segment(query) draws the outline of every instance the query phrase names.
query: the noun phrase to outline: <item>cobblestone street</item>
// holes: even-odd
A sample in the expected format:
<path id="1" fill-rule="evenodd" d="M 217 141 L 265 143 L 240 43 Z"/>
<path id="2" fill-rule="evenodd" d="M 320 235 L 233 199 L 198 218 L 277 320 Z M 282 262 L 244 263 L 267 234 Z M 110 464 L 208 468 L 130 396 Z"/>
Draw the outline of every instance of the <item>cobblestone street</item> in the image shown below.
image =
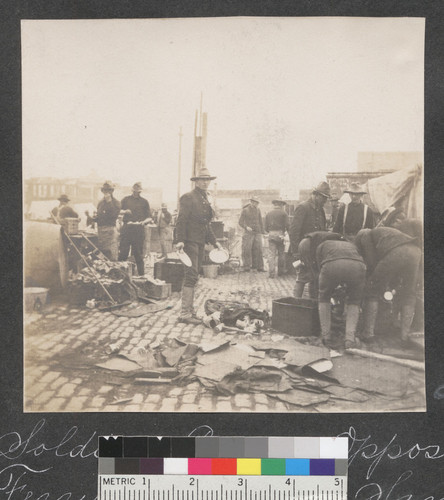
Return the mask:
<path id="1" fill-rule="evenodd" d="M 332 398 L 327 402 L 306 409 L 285 403 L 261 393 L 239 393 L 229 397 L 216 394 L 196 381 L 184 385 L 173 383 L 141 385 L 125 378 L 126 374 L 99 368 L 96 364 L 107 360 L 106 347 L 123 338 L 123 345 L 119 354 L 135 353 L 141 345 L 157 346 L 174 339 L 187 343 L 199 344 L 214 339 L 240 340 L 243 334 L 223 332 L 217 335 L 204 325 L 184 325 L 177 322 L 180 305 L 180 293 L 174 293 L 171 298 L 160 302 L 173 308 L 135 318 L 117 316 L 110 312 L 101 312 L 96 309 L 70 307 L 64 297 L 51 297 L 52 303 L 46 306 L 43 311 L 25 317 L 25 353 L 24 410 L 28 412 L 114 412 L 118 411 L 139 412 L 168 412 L 172 411 L 189 412 L 205 411 L 212 412 L 231 412 L 344 411 L 339 400 Z M 248 302 L 252 308 L 265 309 L 271 313 L 273 299 L 291 296 L 295 277 L 287 276 L 272 280 L 267 273 L 241 273 L 220 276 L 216 279 L 201 278 L 196 291 L 196 305 L 201 315 L 206 299 L 235 300 Z M 374 411 L 387 406 L 387 400 L 381 396 L 366 403 L 367 411 Z M 365 411 L 363 404 L 351 403 L 346 407 L 351 411 Z M 261 340 L 272 340 L 273 331 L 261 334 Z M 412 401 L 411 406 L 416 407 L 419 401 Z M 409 401 L 403 400 L 403 406 L 408 405 Z M 414 397 L 414 391 L 410 390 L 410 397 Z"/>

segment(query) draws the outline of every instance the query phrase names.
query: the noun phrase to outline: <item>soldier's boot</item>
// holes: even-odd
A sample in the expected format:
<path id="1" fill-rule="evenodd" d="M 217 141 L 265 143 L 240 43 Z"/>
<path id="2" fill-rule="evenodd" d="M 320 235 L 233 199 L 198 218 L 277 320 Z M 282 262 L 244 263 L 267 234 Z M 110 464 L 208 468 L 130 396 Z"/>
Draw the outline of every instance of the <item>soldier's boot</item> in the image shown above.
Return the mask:
<path id="1" fill-rule="evenodd" d="M 310 298 L 315 299 L 316 297 L 316 293 L 317 291 L 314 283 L 313 282 L 309 282 L 307 285 L 307 291 Z"/>
<path id="2" fill-rule="evenodd" d="M 401 312 L 401 337 L 402 341 L 408 341 L 410 329 L 414 318 L 415 312 L 415 305 L 403 305 Z"/>
<path id="3" fill-rule="evenodd" d="M 364 342 L 369 343 L 375 342 L 375 337 L 374 333 L 378 312 L 379 304 L 378 300 L 369 300 L 365 302 L 364 315 L 364 329 L 362 333 L 361 338 Z"/>
<path id="4" fill-rule="evenodd" d="M 189 308 L 189 312 L 191 313 L 192 317 L 202 321 L 202 318 L 198 316 L 195 308 L 194 305 L 195 288 L 190 289 L 192 290 L 191 294 L 192 296 L 191 300 L 191 304 Z"/>
<path id="5" fill-rule="evenodd" d="M 359 314 L 360 310 L 359 305 L 349 304 L 347 306 L 346 318 L 345 335 L 345 349 L 354 348 L 360 347 L 360 343 L 355 337 L 355 335 L 359 318 Z"/>
<path id="6" fill-rule="evenodd" d="M 194 287 L 182 287 L 182 303 L 181 312 L 178 321 L 181 323 L 199 325 L 197 324 L 201 324 L 201 320 L 197 319 L 198 318 L 193 317 L 192 313 L 194 294 Z"/>
<path id="7" fill-rule="evenodd" d="M 297 281 L 295 284 L 293 293 L 295 298 L 301 298 L 303 294 L 305 286 L 305 283 Z"/>
<path id="8" fill-rule="evenodd" d="M 333 348 L 332 340 L 330 331 L 331 329 L 331 308 L 329 302 L 319 302 L 318 307 L 319 315 L 321 330 L 321 336 L 323 344 L 329 348 Z"/>

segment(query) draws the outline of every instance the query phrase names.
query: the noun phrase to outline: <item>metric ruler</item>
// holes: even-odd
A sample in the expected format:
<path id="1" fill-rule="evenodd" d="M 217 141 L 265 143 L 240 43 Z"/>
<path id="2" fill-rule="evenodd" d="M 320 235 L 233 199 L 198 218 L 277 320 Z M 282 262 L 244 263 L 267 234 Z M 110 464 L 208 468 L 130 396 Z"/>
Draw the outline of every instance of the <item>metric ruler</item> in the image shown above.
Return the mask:
<path id="1" fill-rule="evenodd" d="M 345 500 L 347 496 L 348 438 L 311 437 L 185 437 L 109 436 L 99 438 L 98 488 L 98 500 Z"/>
<path id="2" fill-rule="evenodd" d="M 99 475 L 99 500 L 347 500 L 347 476 L 299 476 L 295 477 L 277 476 L 185 476 L 175 475 L 169 476 L 121 475 Z"/>

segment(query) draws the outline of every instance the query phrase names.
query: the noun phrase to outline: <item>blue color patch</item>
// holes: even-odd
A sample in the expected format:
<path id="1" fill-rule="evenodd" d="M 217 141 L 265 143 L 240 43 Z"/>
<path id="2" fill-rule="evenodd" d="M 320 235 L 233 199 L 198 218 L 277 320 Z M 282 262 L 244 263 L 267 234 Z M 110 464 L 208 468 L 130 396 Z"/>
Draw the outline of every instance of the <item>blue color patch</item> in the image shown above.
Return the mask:
<path id="1" fill-rule="evenodd" d="M 310 475 L 310 459 L 286 459 L 286 475 L 302 475 L 300 476 Z"/>

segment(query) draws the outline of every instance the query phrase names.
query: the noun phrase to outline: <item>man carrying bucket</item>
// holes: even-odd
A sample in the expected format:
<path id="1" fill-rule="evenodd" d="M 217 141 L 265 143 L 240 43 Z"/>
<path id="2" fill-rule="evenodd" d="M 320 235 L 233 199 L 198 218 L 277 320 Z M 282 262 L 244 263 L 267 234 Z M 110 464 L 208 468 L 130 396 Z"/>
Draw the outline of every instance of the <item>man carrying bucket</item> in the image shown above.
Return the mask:
<path id="1" fill-rule="evenodd" d="M 191 261 L 191 267 L 185 267 L 184 281 L 182 291 L 182 304 L 179 322 L 190 324 L 201 324 L 200 320 L 196 317 L 193 305 L 194 301 L 194 293 L 203 259 L 205 243 L 209 243 L 218 248 L 223 248 L 216 240 L 210 224 L 214 214 L 208 199 L 208 189 L 211 181 L 217 178 L 210 175 L 208 169 L 202 168 L 197 176 L 190 178 L 195 182 L 196 188 L 180 197 L 178 217 L 176 227 L 176 247 L 179 252 L 184 251 L 189 257 Z"/>

